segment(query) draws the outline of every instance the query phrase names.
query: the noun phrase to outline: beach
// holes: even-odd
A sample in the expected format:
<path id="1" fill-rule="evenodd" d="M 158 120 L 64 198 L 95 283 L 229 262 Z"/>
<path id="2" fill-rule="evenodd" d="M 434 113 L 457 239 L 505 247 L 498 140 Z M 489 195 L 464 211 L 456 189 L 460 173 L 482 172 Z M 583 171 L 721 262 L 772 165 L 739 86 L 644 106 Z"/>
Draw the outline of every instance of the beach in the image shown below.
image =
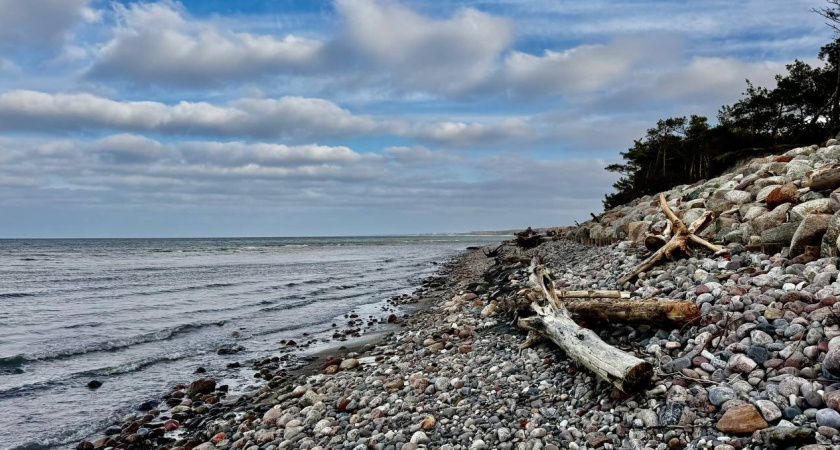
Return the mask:
<path id="1" fill-rule="evenodd" d="M 166 398 L 171 407 L 135 415 L 109 429 L 110 436 L 80 444 L 79 448 L 136 447 L 191 449 L 415 449 L 419 448 L 472 449 L 697 448 L 723 450 L 746 448 L 786 448 L 794 442 L 811 450 L 834 448 L 840 443 L 832 420 L 838 384 L 826 378 L 816 357 L 840 332 L 830 312 L 835 297 L 826 294 L 838 285 L 813 285 L 809 276 L 796 296 L 750 268 L 759 267 L 776 272 L 787 260 L 742 250 L 727 258 L 692 257 L 664 265 L 632 288 L 635 296 L 646 290 L 696 303 L 704 312 L 704 321 L 679 329 L 661 328 L 655 324 L 616 324 L 596 328 L 604 341 L 654 364 L 652 384 L 640 392 L 624 393 L 567 358 L 554 344 L 544 343 L 519 351 L 527 336 L 499 308 L 500 302 L 527 285 L 528 261 L 521 250 L 509 246 L 493 259 L 480 250 L 469 250 L 408 298 L 422 306 L 377 339 L 344 349 L 331 349 L 298 371 L 279 373 L 269 384 L 236 396 L 198 383 L 176 386 Z M 601 247 L 586 246 L 566 240 L 551 240 L 528 252 L 542 256 L 557 279 L 569 289 L 604 289 L 641 260 L 640 251 L 624 244 Z M 834 273 L 830 259 L 799 265 L 778 280 L 792 280 L 798 273 Z"/>

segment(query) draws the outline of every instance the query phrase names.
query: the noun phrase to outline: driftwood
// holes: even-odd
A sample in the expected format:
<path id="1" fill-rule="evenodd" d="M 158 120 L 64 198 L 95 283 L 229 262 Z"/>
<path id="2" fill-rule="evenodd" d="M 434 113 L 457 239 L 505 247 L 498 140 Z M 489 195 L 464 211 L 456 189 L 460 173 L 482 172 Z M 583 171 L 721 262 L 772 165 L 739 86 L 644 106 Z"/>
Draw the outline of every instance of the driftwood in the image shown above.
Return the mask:
<path id="1" fill-rule="evenodd" d="M 528 227 L 525 231 L 519 232 L 515 234 L 515 241 L 516 245 L 524 249 L 529 249 L 535 247 L 539 245 L 543 242 L 543 236 L 533 231 L 531 227 Z"/>
<path id="2" fill-rule="evenodd" d="M 561 301 L 556 291 L 548 269 L 535 258 L 531 262 L 529 281 L 531 288 L 522 292 L 530 302 L 530 307 L 536 314 L 532 316 L 518 319 L 518 327 L 529 331 L 529 337 L 523 348 L 528 346 L 540 338 L 547 338 L 559 347 L 573 360 L 582 365 L 601 378 L 608 381 L 617 388 L 625 392 L 639 391 L 649 384 L 653 375 L 652 365 L 645 361 L 609 345 L 599 338 L 597 334 L 590 330 L 579 326 L 571 317 L 565 303 Z"/>
<path id="3" fill-rule="evenodd" d="M 611 290 L 585 290 L 569 291 L 559 290 L 561 291 L 556 291 L 559 298 L 575 298 L 602 299 L 607 298 L 626 299 L 630 299 L 630 292 Z"/>
<path id="4" fill-rule="evenodd" d="M 662 299 L 643 299 L 617 300 L 589 300 L 569 302 L 565 305 L 571 317 L 579 324 L 610 323 L 645 323 L 678 328 L 696 321 L 700 318 L 700 310 L 693 302 Z"/>
<path id="5" fill-rule="evenodd" d="M 564 303 L 572 319 L 582 325 L 605 323 L 644 323 L 679 327 L 695 321 L 700 318 L 700 312 L 694 302 L 660 298 L 639 299 L 641 298 L 630 299 L 630 292 L 613 290 L 577 290 L 571 291 L 559 290 L 555 287 L 555 294 L 559 300 L 575 300 Z M 531 305 L 519 303 L 518 308 L 528 309 Z"/>
<path id="6" fill-rule="evenodd" d="M 724 254 L 728 251 L 723 248 L 707 241 L 696 235 L 710 225 L 715 215 L 711 212 L 707 212 L 688 227 L 674 213 L 668 205 L 664 195 L 660 193 L 660 207 L 667 217 L 669 224 L 660 242 L 665 242 L 661 247 L 654 251 L 652 255 L 631 272 L 620 278 L 617 283 L 621 285 L 632 280 L 640 274 L 650 269 L 665 259 L 672 259 L 678 252 L 685 255 L 691 255 L 690 244 L 706 248 L 716 255 Z"/>
<path id="7" fill-rule="evenodd" d="M 508 244 L 504 242 L 498 246 L 494 248 L 489 248 L 489 247 L 483 251 L 486 257 L 490 258 L 494 258 L 500 255 L 501 253 L 501 249 Z"/>

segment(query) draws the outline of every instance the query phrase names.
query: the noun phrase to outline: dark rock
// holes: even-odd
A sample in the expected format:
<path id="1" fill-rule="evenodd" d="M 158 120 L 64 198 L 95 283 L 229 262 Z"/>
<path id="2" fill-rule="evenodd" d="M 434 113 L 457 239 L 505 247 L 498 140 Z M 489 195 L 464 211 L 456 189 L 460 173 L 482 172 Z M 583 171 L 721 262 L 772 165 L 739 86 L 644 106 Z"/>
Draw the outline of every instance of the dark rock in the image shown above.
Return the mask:
<path id="1" fill-rule="evenodd" d="M 782 412 L 782 415 L 784 419 L 788 420 L 792 420 L 793 419 L 797 416 L 802 414 L 802 410 L 799 408 L 795 406 L 785 408 Z"/>
<path id="2" fill-rule="evenodd" d="M 763 346 L 753 345 L 748 350 L 747 355 L 754 361 L 759 364 L 762 364 L 769 359 L 770 353 Z"/>
<path id="3" fill-rule="evenodd" d="M 726 386 L 713 386 L 709 391 L 709 395 L 708 395 L 710 403 L 716 406 L 719 406 L 728 401 L 737 398 L 737 396 L 733 389 Z"/>
<path id="4" fill-rule="evenodd" d="M 142 403 L 138 406 L 138 410 L 143 411 L 149 411 L 153 409 L 157 406 L 158 402 L 154 400 L 150 400 Z"/>
<path id="5" fill-rule="evenodd" d="M 195 395 L 209 394 L 215 391 L 216 385 L 216 380 L 209 378 L 205 378 L 196 380 L 191 383 L 188 390 L 188 395 L 192 396 Z"/>
<path id="6" fill-rule="evenodd" d="M 666 370 L 670 372 L 678 372 L 684 369 L 691 367 L 692 361 L 686 357 L 676 358 L 670 362 L 663 365 Z"/>
<path id="7" fill-rule="evenodd" d="M 101 381 L 97 380 L 91 380 L 87 385 L 88 388 L 91 389 L 97 389 L 102 386 L 103 383 Z"/>
<path id="8" fill-rule="evenodd" d="M 775 243 L 787 245 L 791 241 L 799 226 L 799 222 L 795 222 L 791 223 L 785 223 L 779 226 L 767 230 L 761 233 L 761 239 L 763 243 Z"/>
<path id="9" fill-rule="evenodd" d="M 781 450 L 790 447 L 799 447 L 803 445 L 815 443 L 815 436 L 813 430 L 802 427 L 787 427 L 777 426 L 761 431 L 762 439 L 766 448 L 774 450 Z"/>
<path id="10" fill-rule="evenodd" d="M 686 405 L 681 402 L 675 402 L 673 403 L 666 403 L 660 412 L 659 417 L 659 424 L 665 426 L 673 426 L 678 425 L 683 414 Z"/>

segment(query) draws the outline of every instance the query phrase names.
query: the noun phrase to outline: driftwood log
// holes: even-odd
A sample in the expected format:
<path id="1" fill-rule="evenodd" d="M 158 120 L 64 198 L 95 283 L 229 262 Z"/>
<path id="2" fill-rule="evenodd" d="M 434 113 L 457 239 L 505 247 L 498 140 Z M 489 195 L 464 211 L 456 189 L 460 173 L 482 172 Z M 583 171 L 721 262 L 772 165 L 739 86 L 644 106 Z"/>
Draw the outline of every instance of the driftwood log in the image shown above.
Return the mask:
<path id="1" fill-rule="evenodd" d="M 557 292 L 558 298 L 567 298 L 582 299 L 580 298 L 597 299 L 611 298 L 622 299 L 630 299 L 630 292 L 613 290 L 585 290 L 567 291 L 561 290 Z"/>
<path id="2" fill-rule="evenodd" d="M 584 325 L 602 323 L 643 323 L 671 327 L 681 327 L 696 321 L 700 318 L 700 310 L 693 302 L 662 299 L 636 299 L 628 300 L 618 299 L 612 300 L 596 299 L 571 302 L 566 302 L 566 307 L 571 317 L 578 323 Z"/>
<path id="3" fill-rule="evenodd" d="M 664 325 L 679 327 L 694 322 L 700 318 L 699 308 L 692 302 L 660 298 L 636 299 L 630 299 L 630 292 L 614 290 L 579 290 L 567 291 L 554 289 L 558 299 L 562 301 L 573 299 L 564 303 L 572 319 L 582 325 L 608 323 L 640 323 Z M 531 308 L 528 304 L 519 307 Z"/>
<path id="4" fill-rule="evenodd" d="M 725 254 L 728 250 L 707 241 L 695 234 L 702 231 L 711 224 L 714 218 L 714 214 L 710 210 L 687 227 L 682 220 L 677 217 L 668 205 L 664 195 L 660 194 L 660 206 L 668 221 L 668 225 L 661 239 L 649 236 L 644 243 L 654 253 L 632 271 L 620 278 L 617 282 L 620 286 L 631 281 L 640 274 L 647 271 L 665 259 L 673 259 L 677 253 L 689 256 L 692 252 L 690 246 L 693 245 L 705 248 L 711 251 L 716 255 Z"/>
<path id="5" fill-rule="evenodd" d="M 611 346 L 600 339 L 596 333 L 579 325 L 572 319 L 566 306 L 555 291 L 554 284 L 548 269 L 535 258 L 531 262 L 529 281 L 530 288 L 521 293 L 530 301 L 530 306 L 536 315 L 518 319 L 518 327 L 529 331 L 529 337 L 523 348 L 537 341 L 539 337 L 549 339 L 559 347 L 573 360 L 624 392 L 634 392 L 646 387 L 650 382 L 653 375 L 652 365 L 645 361 Z"/>
<path id="6" fill-rule="evenodd" d="M 544 236 L 536 232 L 529 226 L 526 230 L 516 233 L 515 234 L 515 242 L 518 247 L 525 249 L 529 249 L 535 247 L 539 245 L 543 242 Z"/>

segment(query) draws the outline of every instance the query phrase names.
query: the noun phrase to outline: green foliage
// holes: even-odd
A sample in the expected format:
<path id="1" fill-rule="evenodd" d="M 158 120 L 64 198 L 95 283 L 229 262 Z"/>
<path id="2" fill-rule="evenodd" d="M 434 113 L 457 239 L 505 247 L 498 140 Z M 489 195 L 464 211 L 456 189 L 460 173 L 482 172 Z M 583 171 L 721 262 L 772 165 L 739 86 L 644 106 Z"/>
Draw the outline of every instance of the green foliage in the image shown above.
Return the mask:
<path id="1" fill-rule="evenodd" d="M 666 190 L 680 184 L 691 183 L 719 175 L 738 159 L 757 156 L 781 149 L 810 144 L 825 139 L 840 128 L 840 108 L 837 90 L 840 80 L 837 63 L 840 58 L 840 38 L 821 48 L 819 58 L 825 62 L 825 67 L 813 67 L 798 60 L 786 66 L 787 74 L 776 76 L 776 86 L 772 89 L 753 85 L 748 79 L 746 90 L 738 101 L 719 110 L 716 125 L 711 126 L 706 117 L 694 115 L 661 120 L 630 148 L 621 154 L 625 162 L 605 167 L 609 171 L 623 175 L 614 185 L 615 192 L 607 195 L 603 202 L 606 210 L 625 203 L 638 197 Z"/>

